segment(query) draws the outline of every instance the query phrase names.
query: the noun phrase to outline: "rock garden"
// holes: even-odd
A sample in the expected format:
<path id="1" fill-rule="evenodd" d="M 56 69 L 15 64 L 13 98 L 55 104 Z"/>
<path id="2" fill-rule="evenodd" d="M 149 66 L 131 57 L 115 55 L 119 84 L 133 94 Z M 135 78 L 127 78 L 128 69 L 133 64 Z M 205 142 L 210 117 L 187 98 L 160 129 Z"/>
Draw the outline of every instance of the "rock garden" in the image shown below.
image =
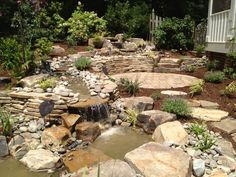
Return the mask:
<path id="1" fill-rule="evenodd" d="M 0 168 L 4 176 L 16 174 L 28 177 L 35 176 L 44 177 L 48 176 L 57 177 L 167 177 L 236 177 L 236 160 L 235 156 L 236 140 L 236 88 L 234 62 L 228 63 L 222 69 L 222 64 L 217 60 L 209 60 L 203 51 L 191 52 L 187 47 L 178 51 L 172 50 L 163 50 L 157 35 L 154 43 L 146 41 L 142 38 L 127 37 L 126 34 L 105 35 L 100 32 L 106 29 L 103 19 L 97 17 L 95 13 L 84 11 L 80 2 L 71 18 L 61 22 L 68 31 L 67 42 L 51 42 L 46 38 L 40 38 L 33 47 L 35 60 L 34 65 L 25 65 L 27 61 L 16 64 L 6 60 L 15 58 L 9 51 L 0 44 L 0 50 L 8 54 L 3 56 L 0 51 L 0 56 L 3 61 L 0 66 L 5 70 L 0 73 Z M 80 33 L 73 33 L 72 27 L 77 23 L 73 19 L 80 21 L 80 17 L 86 14 L 98 23 L 101 30 L 83 39 L 87 35 Z M 8 38 L 1 41 L 9 43 L 9 50 L 16 53 L 17 40 Z M 25 15 L 22 11 L 23 7 L 18 7 L 20 15 Z M 28 49 L 24 49 L 26 53 L 20 57 L 27 59 L 26 54 Z M 28 33 L 22 29 L 18 29 L 23 35 Z M 86 46 L 76 45 L 87 41 Z M 55 3 L 54 6 L 60 8 L 59 4 Z M 70 46 L 74 41 L 76 46 Z M 28 8 L 27 3 L 24 8 Z"/>

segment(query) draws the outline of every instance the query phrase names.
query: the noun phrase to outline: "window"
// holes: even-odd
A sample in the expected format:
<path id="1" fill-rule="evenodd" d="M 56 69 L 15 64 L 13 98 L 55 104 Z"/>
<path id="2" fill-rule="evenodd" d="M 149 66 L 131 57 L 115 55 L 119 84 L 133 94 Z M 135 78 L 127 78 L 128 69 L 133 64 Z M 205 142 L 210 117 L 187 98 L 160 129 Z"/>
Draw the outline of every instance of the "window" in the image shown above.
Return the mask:
<path id="1" fill-rule="evenodd" d="M 231 8 L 231 0 L 213 0 L 213 2 L 212 13 L 216 13 L 227 10 Z"/>

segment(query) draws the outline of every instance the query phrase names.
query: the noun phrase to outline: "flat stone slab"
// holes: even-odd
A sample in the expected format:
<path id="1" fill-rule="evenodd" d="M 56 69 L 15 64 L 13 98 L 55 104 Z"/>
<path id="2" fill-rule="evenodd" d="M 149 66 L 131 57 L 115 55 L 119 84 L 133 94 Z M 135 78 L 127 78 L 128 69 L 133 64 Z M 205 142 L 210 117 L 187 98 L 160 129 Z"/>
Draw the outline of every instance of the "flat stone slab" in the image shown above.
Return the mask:
<path id="1" fill-rule="evenodd" d="M 198 78 L 186 75 L 175 74 L 167 73 L 154 73 L 142 72 L 139 72 L 135 73 L 125 73 L 113 75 L 111 77 L 118 81 L 121 79 L 119 78 L 127 78 L 127 79 L 135 81 L 137 78 L 141 84 L 140 86 L 141 88 L 154 89 L 164 89 L 179 88 L 183 87 L 190 86 L 194 83 L 199 80 Z"/>
<path id="2" fill-rule="evenodd" d="M 219 104 L 214 102 L 203 100 L 199 100 L 200 105 L 202 108 L 215 109 L 219 108 Z"/>
<path id="3" fill-rule="evenodd" d="M 227 118 L 229 119 L 225 119 L 219 122 L 215 122 L 211 123 L 211 125 L 212 127 L 217 129 L 225 133 L 229 134 L 236 133 L 236 120 L 234 119 L 233 119 Z"/>
<path id="4" fill-rule="evenodd" d="M 213 109 L 199 108 L 193 107 L 192 110 L 192 114 L 191 112 L 192 117 L 197 119 L 207 121 L 211 121 L 216 122 L 222 120 L 222 119 L 227 117 L 229 114 L 230 113 L 221 110 Z"/>
<path id="5" fill-rule="evenodd" d="M 157 143 L 151 142 L 150 142 L 139 147 L 130 152 L 129 152 L 125 155 L 125 159 L 129 164 L 129 165 L 135 169 L 138 174 L 140 174 L 145 177 L 191 177 L 192 170 L 191 163 L 191 157 L 187 154 L 180 150 L 177 150 Z"/>
<path id="6" fill-rule="evenodd" d="M 170 96 L 185 96 L 188 94 L 186 92 L 178 91 L 168 90 L 164 90 L 166 91 L 161 91 L 162 96 L 163 95 Z"/>

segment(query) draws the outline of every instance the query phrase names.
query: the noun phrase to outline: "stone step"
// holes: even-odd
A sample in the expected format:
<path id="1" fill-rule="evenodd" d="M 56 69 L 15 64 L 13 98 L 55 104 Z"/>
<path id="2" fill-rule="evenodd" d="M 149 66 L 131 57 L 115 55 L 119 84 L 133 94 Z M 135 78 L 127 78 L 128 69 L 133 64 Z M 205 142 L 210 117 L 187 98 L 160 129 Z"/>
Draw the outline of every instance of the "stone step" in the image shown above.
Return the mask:
<path id="1" fill-rule="evenodd" d="M 178 68 L 179 66 L 179 64 L 169 63 L 158 63 L 158 66 L 162 67 L 173 68 Z"/>
<path id="2" fill-rule="evenodd" d="M 175 58 L 161 58 L 160 63 L 166 63 L 179 64 L 180 60 L 181 59 Z"/>
<path id="3" fill-rule="evenodd" d="M 154 72 L 167 73 L 179 72 L 180 70 L 180 68 L 175 68 L 161 67 L 156 67 L 158 68 L 154 68 Z"/>

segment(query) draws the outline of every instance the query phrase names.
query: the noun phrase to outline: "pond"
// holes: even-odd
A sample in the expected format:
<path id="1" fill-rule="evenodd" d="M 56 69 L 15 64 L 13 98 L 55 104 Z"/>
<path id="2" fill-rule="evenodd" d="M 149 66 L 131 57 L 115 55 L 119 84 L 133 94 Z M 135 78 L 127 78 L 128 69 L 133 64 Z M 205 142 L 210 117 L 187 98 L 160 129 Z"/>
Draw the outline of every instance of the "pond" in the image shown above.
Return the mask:
<path id="1" fill-rule="evenodd" d="M 40 172 L 40 173 L 28 171 L 30 170 L 26 167 L 20 162 L 16 160 L 11 157 L 8 157 L 5 159 L 0 160 L 0 176 L 3 177 L 59 177 L 59 173 L 50 174 L 45 172 Z"/>
<path id="2" fill-rule="evenodd" d="M 125 154 L 130 151 L 148 142 L 152 141 L 151 136 L 139 131 L 140 130 L 135 130 L 131 128 L 125 127 L 113 127 L 108 130 L 102 133 L 95 141 L 91 146 L 92 147 L 96 149 L 98 149 L 102 151 L 107 155 L 115 159 L 124 159 Z"/>

